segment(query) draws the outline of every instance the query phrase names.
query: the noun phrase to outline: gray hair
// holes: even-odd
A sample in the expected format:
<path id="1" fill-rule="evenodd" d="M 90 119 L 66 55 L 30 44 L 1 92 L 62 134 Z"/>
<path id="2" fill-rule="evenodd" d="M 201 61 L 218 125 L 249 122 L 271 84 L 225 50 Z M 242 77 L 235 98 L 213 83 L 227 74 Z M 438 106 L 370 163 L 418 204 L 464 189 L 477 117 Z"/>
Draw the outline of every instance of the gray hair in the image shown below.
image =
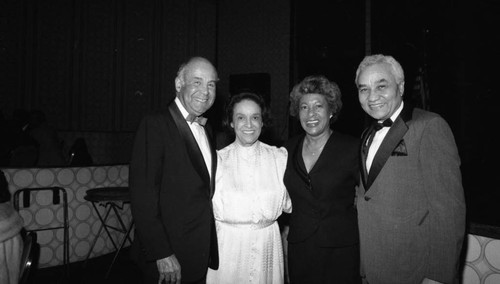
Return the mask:
<path id="1" fill-rule="evenodd" d="M 373 55 L 365 56 L 361 63 L 359 65 L 356 72 L 355 83 L 357 84 L 359 74 L 365 69 L 370 66 L 377 64 L 390 64 L 392 72 L 396 80 L 397 85 L 404 82 L 404 72 L 402 67 L 398 61 L 391 56 L 388 55 L 378 54 Z"/>

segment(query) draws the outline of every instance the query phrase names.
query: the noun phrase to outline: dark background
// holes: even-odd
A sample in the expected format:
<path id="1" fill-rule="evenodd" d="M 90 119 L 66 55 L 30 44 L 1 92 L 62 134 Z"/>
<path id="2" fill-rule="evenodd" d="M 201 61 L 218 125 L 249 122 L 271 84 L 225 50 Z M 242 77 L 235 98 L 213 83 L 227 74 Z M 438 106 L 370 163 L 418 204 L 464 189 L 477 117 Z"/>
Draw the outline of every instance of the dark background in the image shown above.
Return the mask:
<path id="1" fill-rule="evenodd" d="M 493 97 L 497 97 L 499 25 L 500 2 L 495 0 L 462 1 L 450 0 L 390 0 L 386 1 L 312 0 L 305 1 L 181 0 L 166 1 L 160 0 L 0 0 L 0 108 L 7 119 L 18 108 L 44 110 L 51 124 L 59 131 L 95 131 L 131 134 L 144 114 L 164 104 L 173 97 L 173 79 L 179 63 L 195 53 L 211 59 L 217 67 L 221 81 L 218 87 L 218 97 L 227 99 L 239 75 L 254 74 L 267 91 L 275 123 L 269 139 L 278 145 L 301 130 L 297 123 L 288 117 L 288 94 L 294 84 L 307 75 L 322 74 L 337 82 L 342 90 L 344 106 L 342 114 L 334 127 L 340 131 L 359 136 L 367 120 L 358 103 L 354 80 L 357 65 L 366 53 L 392 54 L 403 66 L 406 76 L 406 91 L 405 98 L 443 116 L 451 126 L 460 152 L 469 217 L 471 221 L 500 225 L 500 213 L 496 204 L 500 199 L 500 190 L 496 187 L 492 147 L 495 133 Z M 209 115 L 218 127 L 223 100 L 219 98 Z M 409 87 L 420 82 L 416 78 L 423 78 L 425 89 Z"/>
<path id="2" fill-rule="evenodd" d="M 500 2 L 491 0 L 469 1 L 405 1 L 392 0 L 388 1 L 371 1 L 371 53 L 391 54 L 402 64 L 406 78 L 405 100 L 422 106 L 421 94 L 418 89 L 414 91 L 410 87 L 417 83 L 416 76 L 423 77 L 427 88 L 426 108 L 443 116 L 450 125 L 454 133 L 462 161 L 463 182 L 466 194 L 469 220 L 474 222 L 500 225 L 500 213 L 497 204 L 500 199 L 500 191 L 494 181 L 497 156 L 490 148 L 494 145 L 493 138 L 497 123 L 494 118 L 498 93 L 495 82 L 500 74 L 497 43 L 500 39 L 497 29 L 500 25 Z M 360 111 L 353 82 L 356 68 L 365 49 L 365 33 L 356 32 L 365 30 L 365 15 L 358 12 L 364 9 L 366 1 L 333 1 L 335 8 L 331 9 L 317 5 L 319 1 L 295 1 L 297 40 L 296 50 L 298 78 L 313 73 L 323 73 L 336 80 L 342 88 L 345 107 L 336 127 L 345 132 L 359 134 L 366 119 Z"/>

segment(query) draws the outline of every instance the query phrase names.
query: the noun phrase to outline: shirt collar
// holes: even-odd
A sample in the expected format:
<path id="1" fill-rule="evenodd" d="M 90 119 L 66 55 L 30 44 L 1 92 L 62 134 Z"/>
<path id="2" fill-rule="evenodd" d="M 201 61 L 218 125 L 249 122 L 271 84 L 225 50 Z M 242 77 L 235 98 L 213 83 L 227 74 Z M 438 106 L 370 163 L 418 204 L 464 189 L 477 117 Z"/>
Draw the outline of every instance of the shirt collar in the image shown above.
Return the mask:
<path id="1" fill-rule="evenodd" d="M 177 97 L 175 97 L 175 102 L 181 112 L 181 113 L 185 119 L 186 119 L 189 114 L 188 112 L 182 104 L 179 98 Z"/>
<path id="2" fill-rule="evenodd" d="M 390 118 L 392 122 L 395 122 L 396 119 L 400 114 L 403 108 L 404 104 L 403 100 L 400 105 L 396 111 L 392 114 Z M 383 120 L 379 120 L 379 122 L 383 122 Z"/>

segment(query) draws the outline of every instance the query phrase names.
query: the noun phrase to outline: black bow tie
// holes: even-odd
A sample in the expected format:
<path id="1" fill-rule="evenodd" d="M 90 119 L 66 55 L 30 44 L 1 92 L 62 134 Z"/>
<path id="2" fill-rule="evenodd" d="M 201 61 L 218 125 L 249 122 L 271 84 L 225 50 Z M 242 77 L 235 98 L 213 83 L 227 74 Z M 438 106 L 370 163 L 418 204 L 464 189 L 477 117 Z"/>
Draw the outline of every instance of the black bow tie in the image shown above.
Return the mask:
<path id="1" fill-rule="evenodd" d="M 375 132 L 376 131 L 377 131 L 383 128 L 384 127 L 391 127 L 393 123 L 391 119 L 389 118 L 387 119 L 382 122 L 377 121 L 374 125 Z"/>
<path id="2" fill-rule="evenodd" d="M 207 118 L 200 116 L 197 117 L 197 116 L 190 114 L 188 114 L 187 118 L 186 116 L 186 121 L 191 122 L 191 123 L 195 122 L 202 126 L 204 126 L 206 124 L 207 120 Z"/>
<path id="3" fill-rule="evenodd" d="M 373 124 L 370 128 L 367 134 L 366 139 L 367 139 L 364 145 L 363 150 L 364 154 L 367 155 L 368 151 L 368 149 L 370 146 L 372 142 L 376 132 L 383 128 L 384 127 L 388 127 L 392 126 L 393 123 L 390 117 L 382 122 L 376 121 L 375 120 Z"/>

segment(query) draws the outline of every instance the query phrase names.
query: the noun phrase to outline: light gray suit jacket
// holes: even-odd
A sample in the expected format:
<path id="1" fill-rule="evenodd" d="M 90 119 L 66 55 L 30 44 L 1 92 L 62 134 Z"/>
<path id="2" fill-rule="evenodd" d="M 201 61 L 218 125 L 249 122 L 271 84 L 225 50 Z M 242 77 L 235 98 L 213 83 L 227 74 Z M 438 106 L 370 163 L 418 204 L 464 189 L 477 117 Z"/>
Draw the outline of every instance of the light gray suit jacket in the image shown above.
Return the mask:
<path id="1" fill-rule="evenodd" d="M 444 283 L 453 283 L 457 281 L 458 262 L 465 233 L 465 204 L 460 171 L 460 160 L 452 132 L 445 120 L 437 114 L 419 109 L 413 109 L 405 105 L 402 112 L 388 132 L 374 158 L 369 175 L 366 171 L 366 156 L 362 150 L 368 138 L 366 130 L 362 137 L 361 160 L 361 183 L 357 190 L 357 204 L 359 224 L 362 274 L 370 284 L 411 283 L 420 283 L 424 277 Z"/>

